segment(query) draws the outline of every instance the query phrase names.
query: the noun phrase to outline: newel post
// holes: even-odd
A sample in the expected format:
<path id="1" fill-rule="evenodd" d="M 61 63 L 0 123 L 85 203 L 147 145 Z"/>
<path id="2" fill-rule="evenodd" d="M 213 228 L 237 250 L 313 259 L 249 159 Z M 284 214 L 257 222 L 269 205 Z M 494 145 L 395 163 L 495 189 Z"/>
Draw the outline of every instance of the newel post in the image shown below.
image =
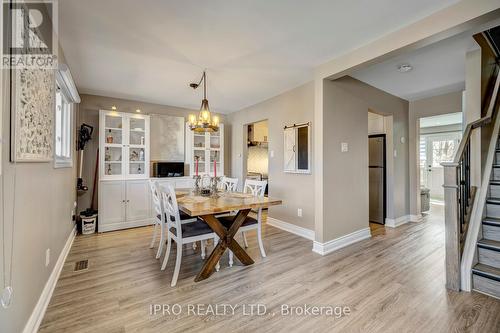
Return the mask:
<path id="1" fill-rule="evenodd" d="M 442 163 L 444 170 L 444 184 L 445 216 L 445 243 L 446 281 L 446 287 L 451 290 L 460 291 L 460 267 L 461 263 L 460 254 L 460 228 L 458 218 L 458 190 L 459 186 L 458 181 L 458 163 L 450 162 L 446 163 Z"/>

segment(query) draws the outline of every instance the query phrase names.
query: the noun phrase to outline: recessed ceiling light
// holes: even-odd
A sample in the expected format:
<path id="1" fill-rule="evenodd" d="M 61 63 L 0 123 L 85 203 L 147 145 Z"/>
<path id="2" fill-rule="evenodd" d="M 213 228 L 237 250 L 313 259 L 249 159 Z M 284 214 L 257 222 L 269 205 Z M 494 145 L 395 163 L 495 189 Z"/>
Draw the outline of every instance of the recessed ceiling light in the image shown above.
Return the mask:
<path id="1" fill-rule="evenodd" d="M 398 66 L 398 71 L 402 73 L 405 73 L 410 71 L 414 69 L 413 68 L 410 64 L 402 64 Z"/>
<path id="2" fill-rule="evenodd" d="M 139 109 L 136 110 L 137 113 L 141 113 L 141 110 Z"/>

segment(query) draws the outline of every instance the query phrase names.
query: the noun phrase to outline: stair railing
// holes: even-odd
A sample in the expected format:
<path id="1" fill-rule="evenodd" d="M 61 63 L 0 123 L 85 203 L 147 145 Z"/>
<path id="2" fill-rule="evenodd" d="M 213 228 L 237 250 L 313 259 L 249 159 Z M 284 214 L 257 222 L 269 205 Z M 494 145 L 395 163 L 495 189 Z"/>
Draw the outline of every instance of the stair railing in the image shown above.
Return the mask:
<path id="1" fill-rule="evenodd" d="M 461 284 L 460 275 L 462 254 L 469 225 L 471 214 L 477 188 L 471 185 L 471 137 L 475 130 L 489 125 L 492 121 L 495 114 L 497 100 L 500 83 L 499 67 L 497 66 L 495 71 L 496 75 L 495 83 L 487 107 L 487 111 L 485 116 L 467 125 L 453 161 L 440 163 L 444 168 L 444 183 L 445 215 L 445 235 L 446 287 L 452 290 L 459 291 Z M 480 150 L 477 155 L 480 156 Z"/>

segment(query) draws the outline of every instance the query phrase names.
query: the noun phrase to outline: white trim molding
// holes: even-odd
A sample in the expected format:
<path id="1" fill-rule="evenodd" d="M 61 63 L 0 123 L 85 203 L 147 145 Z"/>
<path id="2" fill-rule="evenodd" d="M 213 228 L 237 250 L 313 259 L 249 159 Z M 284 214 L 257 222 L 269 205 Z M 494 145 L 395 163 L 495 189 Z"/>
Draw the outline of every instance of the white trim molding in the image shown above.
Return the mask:
<path id="1" fill-rule="evenodd" d="M 317 241 L 313 241 L 313 251 L 321 255 L 325 255 L 352 244 L 371 237 L 370 227 L 367 227 L 346 235 L 340 237 L 329 241 L 325 243 L 321 243 Z"/>
<path id="2" fill-rule="evenodd" d="M 385 222 L 385 226 L 388 227 L 395 228 L 400 226 L 409 222 L 419 222 L 423 219 L 421 214 L 418 215 L 407 215 L 401 216 L 395 219 L 386 218 Z"/>
<path id="3" fill-rule="evenodd" d="M 413 215 L 409 215 L 410 217 L 410 222 L 421 222 L 422 220 L 422 216 L 421 214 L 415 215 L 411 214 Z"/>
<path id="4" fill-rule="evenodd" d="M 291 233 L 305 238 L 310 240 L 314 240 L 315 236 L 315 231 L 310 229 L 305 228 L 286 222 L 271 217 L 267 217 L 267 224 L 280 229 Z"/>
<path id="5" fill-rule="evenodd" d="M 69 236 L 47 281 L 35 307 L 29 319 L 24 328 L 23 333 L 36 333 L 38 330 L 44 316 L 49 303 L 68 254 L 70 250 L 76 234 L 76 225 Z"/>

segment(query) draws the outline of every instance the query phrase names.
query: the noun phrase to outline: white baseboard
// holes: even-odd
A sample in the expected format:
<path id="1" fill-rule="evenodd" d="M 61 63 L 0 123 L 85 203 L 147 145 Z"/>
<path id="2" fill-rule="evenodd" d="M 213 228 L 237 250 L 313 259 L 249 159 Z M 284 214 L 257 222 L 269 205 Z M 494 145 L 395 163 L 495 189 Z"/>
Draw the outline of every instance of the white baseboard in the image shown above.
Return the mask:
<path id="1" fill-rule="evenodd" d="M 130 228 L 140 227 L 144 226 L 153 225 L 154 221 L 154 220 L 150 218 L 150 219 L 139 220 L 135 221 L 123 222 L 111 223 L 107 223 L 99 222 L 97 228 L 99 233 L 125 229 Z"/>
<path id="2" fill-rule="evenodd" d="M 29 319 L 24 328 L 23 333 L 36 333 L 38 330 L 44 316 L 57 282 L 65 262 L 67 256 L 70 250 L 76 234 L 76 225 L 68 237 L 68 238 L 48 279 L 41 294 L 35 307 Z"/>
<path id="3" fill-rule="evenodd" d="M 395 228 L 399 226 L 407 223 L 411 221 L 411 216 L 409 215 L 405 215 L 394 219 L 386 218 L 385 222 L 385 226 L 388 227 Z"/>
<path id="4" fill-rule="evenodd" d="M 347 246 L 357 242 L 371 237 L 370 228 L 364 228 L 354 232 L 324 243 L 319 243 L 321 242 L 314 241 L 313 246 L 313 251 L 321 255 L 325 255 Z"/>
<path id="5" fill-rule="evenodd" d="M 413 222 L 421 222 L 422 220 L 422 216 L 421 214 L 415 215 L 411 214 L 413 215 L 409 215 L 410 217 L 410 221 Z"/>
<path id="6" fill-rule="evenodd" d="M 312 230 L 305 228 L 286 222 L 271 217 L 267 217 L 267 223 L 272 226 L 283 230 L 294 234 L 305 238 L 310 240 L 314 240 L 315 234 L 314 230 Z"/>

